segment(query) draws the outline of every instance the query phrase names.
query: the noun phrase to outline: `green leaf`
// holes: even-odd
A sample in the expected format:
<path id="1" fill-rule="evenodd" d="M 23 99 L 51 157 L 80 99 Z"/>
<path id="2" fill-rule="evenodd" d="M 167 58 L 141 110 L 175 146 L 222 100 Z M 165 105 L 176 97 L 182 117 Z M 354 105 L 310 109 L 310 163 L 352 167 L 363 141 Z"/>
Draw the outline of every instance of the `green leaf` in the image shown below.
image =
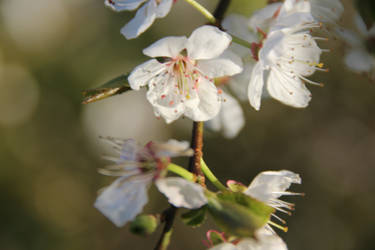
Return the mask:
<path id="1" fill-rule="evenodd" d="M 226 233 L 240 237 L 253 237 L 256 230 L 266 225 L 269 220 L 271 215 L 275 210 L 271 207 L 251 197 L 239 192 L 224 192 L 216 194 L 210 193 L 208 196 L 208 210 L 222 231 L 226 232 Z"/>
<path id="2" fill-rule="evenodd" d="M 86 104 L 98 101 L 109 97 L 114 95 L 121 94 L 127 91 L 131 90 L 131 89 L 128 83 L 128 74 L 126 75 L 122 75 L 113 79 L 99 87 L 98 88 L 90 89 L 83 91 L 84 101 L 81 103 Z"/>
<path id="3" fill-rule="evenodd" d="M 130 227 L 130 231 L 135 234 L 140 235 L 148 235 L 154 232 L 156 229 L 158 225 L 158 220 L 155 215 L 141 214 L 143 215 L 139 215 L 131 222 Z"/>
<path id="4" fill-rule="evenodd" d="M 207 208 L 208 207 L 204 206 L 198 209 L 192 210 L 186 213 L 181 215 L 182 220 L 186 225 L 194 227 L 198 227 L 202 225 L 205 220 L 206 216 L 206 212 Z"/>

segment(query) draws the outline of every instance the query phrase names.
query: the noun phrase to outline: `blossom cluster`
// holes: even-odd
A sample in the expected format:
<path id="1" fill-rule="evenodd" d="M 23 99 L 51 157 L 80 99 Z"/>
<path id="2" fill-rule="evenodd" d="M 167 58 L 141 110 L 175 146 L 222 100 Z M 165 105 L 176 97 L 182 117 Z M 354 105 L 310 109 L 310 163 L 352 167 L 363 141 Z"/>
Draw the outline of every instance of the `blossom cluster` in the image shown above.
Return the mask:
<path id="1" fill-rule="evenodd" d="M 316 71 L 327 71 L 320 59 L 323 52 L 330 51 L 319 47 L 318 41 L 328 39 L 324 37 L 328 30 L 336 30 L 339 35 L 347 39 L 354 49 L 347 55 L 346 64 L 358 71 L 371 71 L 375 62 L 373 56 L 367 56 L 365 61 L 357 62 L 365 53 L 359 39 L 349 32 L 338 28 L 337 23 L 343 11 L 343 6 L 339 0 L 326 1 L 320 0 L 288 0 L 270 4 L 249 16 L 229 14 L 220 22 L 199 4 L 193 0 L 185 0 L 208 18 L 212 25 L 204 25 L 195 29 L 190 36 L 168 36 L 153 43 L 142 51 L 150 59 L 134 68 L 126 77 L 126 85 L 114 81 L 94 93 L 98 99 L 131 90 L 147 89 L 146 98 L 152 106 L 155 115 L 170 123 L 184 116 L 195 122 L 206 122 L 207 128 L 222 132 L 225 137 L 232 138 L 238 135 L 245 123 L 241 101 L 247 101 L 254 110 L 260 111 L 262 99 L 272 98 L 283 104 L 296 108 L 306 108 L 313 97 L 306 84 L 322 86 L 322 84 L 309 79 Z M 203 221 L 207 211 L 213 217 L 221 231 L 208 231 L 207 247 L 213 250 L 244 249 L 281 250 L 287 249 L 285 242 L 277 235 L 273 227 L 287 232 L 286 222 L 276 212 L 291 214 L 294 204 L 281 200 L 282 195 L 302 195 L 289 191 L 291 184 L 301 184 L 301 176 L 288 170 L 260 172 L 248 186 L 231 179 L 224 185 L 219 182 L 202 159 L 198 159 L 202 167 L 203 174 L 216 186 L 217 191 L 209 190 L 199 179 L 199 173 L 189 171 L 171 162 L 171 157 L 196 156 L 195 148 L 191 149 L 189 143 L 172 140 L 165 143 L 150 142 L 143 146 L 131 139 L 125 140 L 109 137 L 104 139 L 111 144 L 117 156 L 108 158 L 113 164 L 99 172 L 118 178 L 100 193 L 94 206 L 118 227 L 136 221 L 148 201 L 148 188 L 153 185 L 166 196 L 170 205 L 191 210 L 183 216 L 188 225 L 197 226 Z M 134 18 L 120 30 L 127 39 L 135 39 L 148 29 L 156 19 L 165 17 L 172 10 L 175 0 L 105 0 L 105 5 L 115 11 L 137 11 Z M 374 29 L 367 30 L 359 19 L 359 29 L 363 37 L 373 36 Z M 172 173 L 179 176 L 168 176 Z"/>

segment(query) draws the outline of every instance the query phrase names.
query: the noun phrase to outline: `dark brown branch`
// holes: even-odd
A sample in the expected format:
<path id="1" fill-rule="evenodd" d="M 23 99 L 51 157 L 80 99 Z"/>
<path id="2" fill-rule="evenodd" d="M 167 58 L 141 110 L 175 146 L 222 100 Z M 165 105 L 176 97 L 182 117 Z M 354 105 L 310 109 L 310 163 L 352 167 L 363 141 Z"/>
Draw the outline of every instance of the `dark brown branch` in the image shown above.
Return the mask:
<path id="1" fill-rule="evenodd" d="M 169 244 L 171 233 L 172 233 L 174 220 L 177 212 L 177 208 L 171 205 L 169 208 L 164 211 L 162 217 L 163 215 L 162 221 L 165 221 L 165 225 L 164 226 L 163 231 L 159 240 L 154 249 L 155 250 L 166 250 Z"/>
<path id="2" fill-rule="evenodd" d="M 190 171 L 196 175 L 198 183 L 204 186 L 205 180 L 204 174 L 203 173 L 201 169 L 200 160 L 202 158 L 203 152 L 202 154 L 203 142 L 203 133 L 204 127 L 203 129 L 204 123 L 202 122 L 194 122 L 193 125 L 193 129 L 191 143 L 191 147 L 194 151 L 194 155 L 190 158 L 189 165 L 189 171 Z"/>
<path id="3" fill-rule="evenodd" d="M 223 20 L 225 12 L 226 12 L 230 4 L 231 0 L 220 0 L 220 1 L 217 6 L 213 14 L 217 21 L 217 26 L 221 27 L 221 21 Z"/>

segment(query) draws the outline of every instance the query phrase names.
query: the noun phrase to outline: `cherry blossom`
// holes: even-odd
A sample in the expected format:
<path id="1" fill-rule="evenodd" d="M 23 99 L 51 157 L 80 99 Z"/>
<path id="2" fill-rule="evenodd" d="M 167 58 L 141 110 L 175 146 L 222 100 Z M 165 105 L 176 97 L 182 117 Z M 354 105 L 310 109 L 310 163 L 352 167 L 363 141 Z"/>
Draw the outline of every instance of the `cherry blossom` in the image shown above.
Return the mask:
<path id="1" fill-rule="evenodd" d="M 220 109 L 222 100 L 220 93 L 214 84 L 214 78 L 233 75 L 242 72 L 242 63 L 240 58 L 229 51 L 226 51 L 231 41 L 231 37 L 226 33 L 213 26 L 202 26 L 195 30 L 188 39 L 184 36 L 178 37 L 167 37 L 160 40 L 143 50 L 144 54 L 154 58 L 138 66 L 133 70 L 128 79 L 132 89 L 137 90 L 143 86 L 148 85 L 147 99 L 153 105 L 155 114 L 164 118 L 168 124 L 183 115 L 195 121 L 207 121 L 217 115 Z"/>
<path id="2" fill-rule="evenodd" d="M 305 87 L 305 82 L 317 85 L 322 85 L 305 78 L 311 75 L 317 70 L 322 70 L 323 64 L 319 62 L 322 51 L 318 46 L 315 40 L 320 38 L 311 36 L 309 29 L 320 26 L 314 22 L 308 10 L 310 7 L 309 1 L 304 1 L 297 5 L 293 6 L 289 6 L 290 1 L 286 1 L 281 8 L 277 18 L 270 28 L 263 42 L 258 55 L 259 60 L 254 67 L 252 73 L 248 91 L 248 95 L 250 103 L 256 110 L 260 109 L 261 98 L 265 87 L 269 95 L 275 99 L 287 105 L 299 108 L 306 107 L 311 99 L 311 92 Z"/>
<path id="3" fill-rule="evenodd" d="M 118 227 L 124 226 L 127 222 L 133 220 L 142 210 L 144 206 L 148 201 L 148 197 L 147 192 L 149 187 L 153 182 L 163 178 L 163 174 L 169 162 L 169 157 L 184 156 L 189 156 L 193 153 L 189 147 L 187 142 L 182 142 L 171 140 L 166 143 L 162 143 L 150 142 L 143 147 L 139 145 L 132 139 L 125 140 L 113 138 L 105 138 L 113 147 L 119 156 L 117 157 L 105 157 L 115 164 L 99 171 L 103 174 L 118 177 L 112 184 L 105 188 L 99 195 L 94 205 L 99 210 Z"/>

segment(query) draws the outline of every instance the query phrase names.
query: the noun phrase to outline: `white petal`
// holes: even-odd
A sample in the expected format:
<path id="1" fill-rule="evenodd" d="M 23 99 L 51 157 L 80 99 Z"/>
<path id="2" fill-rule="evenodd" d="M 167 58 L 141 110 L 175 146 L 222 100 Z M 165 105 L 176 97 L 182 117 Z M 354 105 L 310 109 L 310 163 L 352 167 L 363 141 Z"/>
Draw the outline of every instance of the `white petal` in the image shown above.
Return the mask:
<path id="1" fill-rule="evenodd" d="M 311 5 L 310 1 L 289 0 L 286 0 L 282 6 L 282 7 L 279 14 L 278 19 L 285 18 L 283 17 L 297 13 L 311 13 Z"/>
<path id="2" fill-rule="evenodd" d="M 142 149 L 137 143 L 134 139 L 123 139 L 111 137 L 103 137 L 102 139 L 106 141 L 108 143 L 120 154 L 120 158 L 112 158 L 114 162 L 119 164 L 125 161 L 135 161 L 136 159 L 137 152 Z"/>
<path id="3" fill-rule="evenodd" d="M 220 111 L 218 115 L 213 119 L 207 122 L 206 125 L 210 128 L 215 131 L 219 131 L 221 130 L 224 136 L 229 139 L 236 137 L 241 130 L 245 124 L 245 120 L 243 112 L 241 107 L 236 99 L 229 95 L 223 92 L 222 97 L 224 100 Z"/>
<path id="4" fill-rule="evenodd" d="M 284 71 L 289 72 L 294 72 L 294 74 L 305 76 L 311 76 L 315 71 L 317 67 L 313 64 L 318 64 L 320 60 L 320 56 L 322 52 L 315 41 L 310 34 L 298 33 L 296 34 L 288 35 L 283 39 L 281 44 L 275 49 L 280 51 L 276 53 L 282 54 L 288 58 L 294 58 L 287 62 L 283 62 L 279 59 L 281 67 Z M 296 43 L 300 44 L 299 46 L 295 46 Z M 290 49 L 293 48 L 293 50 Z"/>
<path id="5" fill-rule="evenodd" d="M 322 0 L 310 0 L 312 9 L 312 13 L 315 18 L 321 22 L 328 22 L 332 23 L 338 20 L 341 16 L 344 10 L 344 8 L 340 0 L 328 0 L 330 1 Z"/>
<path id="6" fill-rule="evenodd" d="M 224 19 L 222 23 L 222 27 L 229 33 L 238 37 L 250 43 L 252 42 L 256 42 L 258 40 L 256 34 L 250 31 L 248 23 L 248 18 L 244 16 L 237 14 L 230 14 Z"/>
<path id="7" fill-rule="evenodd" d="M 375 64 L 375 60 L 374 57 L 362 49 L 354 49 L 350 51 L 349 51 L 347 55 L 345 57 L 345 64 L 352 70 L 360 73 L 363 72 L 369 72 L 373 69 Z"/>
<path id="8" fill-rule="evenodd" d="M 152 178 L 145 178 L 141 180 L 137 179 L 131 179 L 119 178 L 104 190 L 98 197 L 94 205 L 100 211 L 117 226 L 120 227 L 124 225 L 129 221 L 133 220 L 142 210 L 144 206 L 148 201 L 147 192 L 148 186 Z"/>
<path id="9" fill-rule="evenodd" d="M 128 11 L 137 9 L 142 3 L 146 1 L 147 0 L 105 0 L 105 5 L 115 11 L 123 11 L 127 10 Z"/>
<path id="10" fill-rule="evenodd" d="M 191 106 L 186 106 L 185 115 L 194 121 L 206 121 L 211 119 L 218 114 L 221 106 L 221 100 L 219 96 L 218 91 L 214 84 L 208 80 L 202 77 L 199 81 L 199 84 L 197 92 L 198 94 L 199 102 L 197 107 Z"/>
<path id="11" fill-rule="evenodd" d="M 146 3 L 137 11 L 137 12 L 134 18 L 130 21 L 121 29 L 121 33 L 124 35 L 126 39 L 132 39 L 137 37 L 150 27 L 154 21 L 156 17 L 156 2 L 154 1 L 150 1 Z"/>
<path id="12" fill-rule="evenodd" d="M 249 21 L 249 25 L 255 33 L 256 31 L 257 33 L 257 28 L 259 28 L 264 31 L 268 30 L 269 27 L 272 20 L 272 19 L 279 8 L 281 8 L 282 4 L 283 3 L 272 3 L 274 4 L 270 4 L 263 8 L 255 12 L 252 16 Z"/>
<path id="13" fill-rule="evenodd" d="M 302 108 L 307 107 L 311 99 L 311 93 L 306 87 L 302 80 L 295 76 L 286 72 L 281 71 L 275 67 L 271 69 L 270 73 L 267 80 L 267 89 L 270 95 L 277 100 L 287 105 L 292 106 L 298 108 Z"/>
<path id="14" fill-rule="evenodd" d="M 161 0 L 159 4 L 157 4 L 156 14 L 157 18 L 162 18 L 166 16 L 170 11 L 173 3 L 173 0 Z M 157 0 L 153 0 L 155 1 Z"/>
<path id="15" fill-rule="evenodd" d="M 299 184 L 301 183 L 301 179 L 298 174 L 296 174 L 290 171 L 284 170 L 279 171 L 268 171 L 262 172 L 255 177 L 251 183 L 248 188 L 244 193 L 255 198 L 267 203 L 271 199 L 277 198 L 283 195 L 283 193 L 289 188 L 292 183 Z"/>
<path id="16" fill-rule="evenodd" d="M 131 73 L 128 78 L 128 82 L 129 82 L 131 88 L 135 90 L 139 90 L 140 88 L 141 87 L 147 85 L 152 78 L 154 78 L 164 70 L 165 70 L 165 66 L 157 61 L 157 60 L 152 59 L 142 64 L 137 66 Z"/>
<path id="17" fill-rule="evenodd" d="M 211 59 L 216 57 L 223 53 L 225 49 L 227 49 L 231 41 L 231 37 L 226 33 L 222 31 L 215 27 L 206 25 L 195 29 L 191 35 L 188 39 L 187 46 L 186 46 L 189 57 L 195 60 L 202 59 Z"/>
<path id="18" fill-rule="evenodd" d="M 163 157 L 168 157 L 187 156 L 191 156 L 193 155 L 193 151 L 190 147 L 190 143 L 186 141 L 179 141 L 174 139 L 170 139 L 165 143 L 154 143 L 150 146 L 152 147 L 154 152 L 155 152 L 156 157 L 160 158 Z"/>
<path id="19" fill-rule="evenodd" d="M 172 58 L 177 56 L 186 46 L 187 38 L 183 36 L 178 37 L 170 36 L 159 40 L 143 50 L 143 53 L 148 56 L 153 57 L 170 57 Z"/>
<path id="20" fill-rule="evenodd" d="M 219 244 L 211 248 L 208 249 L 210 250 L 238 250 L 238 248 L 234 245 L 230 243 L 222 243 L 220 244 Z"/>
<path id="21" fill-rule="evenodd" d="M 356 26 L 358 30 L 362 36 L 367 36 L 368 34 L 367 26 L 366 25 L 364 21 L 360 15 L 358 14 L 357 13 L 354 17 L 354 21 Z"/>
<path id="22" fill-rule="evenodd" d="M 167 74 L 166 76 L 161 76 L 153 81 L 149 86 L 149 89 L 147 93 L 147 98 L 149 102 L 153 105 L 155 113 L 161 116 L 165 119 L 168 124 L 179 118 L 184 112 L 186 103 L 182 103 L 182 95 L 177 91 L 175 86 L 176 82 L 175 78 Z"/>
<path id="23" fill-rule="evenodd" d="M 215 78 L 225 76 L 231 76 L 239 73 L 243 70 L 242 65 L 242 60 L 235 54 L 228 50 L 226 50 L 223 54 L 218 57 L 214 59 L 203 60 L 199 60 L 197 66 L 202 73 L 210 78 Z"/>
<path id="24" fill-rule="evenodd" d="M 207 126 L 207 128 L 215 132 L 220 132 L 222 128 L 222 123 L 220 113 L 219 111 L 219 114 L 212 119 L 204 123 L 206 124 L 203 125 Z"/>
<path id="25" fill-rule="evenodd" d="M 136 159 L 138 150 L 140 150 L 140 147 L 134 139 L 127 139 L 122 141 L 121 149 L 120 158 L 118 162 L 119 163 L 126 161 L 135 161 Z"/>
<path id="26" fill-rule="evenodd" d="M 204 190 L 199 184 L 191 182 L 179 177 L 170 177 L 166 178 L 162 178 L 158 179 L 155 183 L 161 193 L 162 192 L 168 199 L 169 203 L 177 207 L 182 207 L 190 209 L 195 209 L 200 207 L 206 204 L 207 200 L 204 194 Z"/>
<path id="27" fill-rule="evenodd" d="M 349 30 L 344 29 L 340 28 L 339 28 L 337 29 L 336 30 L 337 34 L 343 39 L 343 41 L 353 47 L 361 47 L 362 45 L 362 41 L 361 37 L 360 37 L 355 33 Z"/>
<path id="28" fill-rule="evenodd" d="M 281 238 L 276 235 L 271 235 L 267 236 L 263 236 L 258 238 L 257 240 L 249 238 L 244 239 L 240 241 L 237 245 L 237 250 L 286 250 L 288 249 L 286 245 Z"/>
<path id="29" fill-rule="evenodd" d="M 243 67 L 244 69 L 241 73 L 236 75 L 232 77 L 229 83 L 228 87 L 232 90 L 236 97 L 237 97 L 242 101 L 248 100 L 248 96 L 247 91 L 248 93 L 248 87 L 251 77 L 253 69 L 256 64 L 256 62 L 252 60 L 253 61 L 249 61 L 245 62 Z"/>
<path id="30" fill-rule="evenodd" d="M 251 106 L 252 106 L 257 110 L 261 109 L 260 108 L 262 92 L 263 92 L 264 80 L 264 71 L 262 68 L 262 64 L 258 62 L 254 67 L 251 76 L 250 82 L 248 88 L 248 96 Z"/>

